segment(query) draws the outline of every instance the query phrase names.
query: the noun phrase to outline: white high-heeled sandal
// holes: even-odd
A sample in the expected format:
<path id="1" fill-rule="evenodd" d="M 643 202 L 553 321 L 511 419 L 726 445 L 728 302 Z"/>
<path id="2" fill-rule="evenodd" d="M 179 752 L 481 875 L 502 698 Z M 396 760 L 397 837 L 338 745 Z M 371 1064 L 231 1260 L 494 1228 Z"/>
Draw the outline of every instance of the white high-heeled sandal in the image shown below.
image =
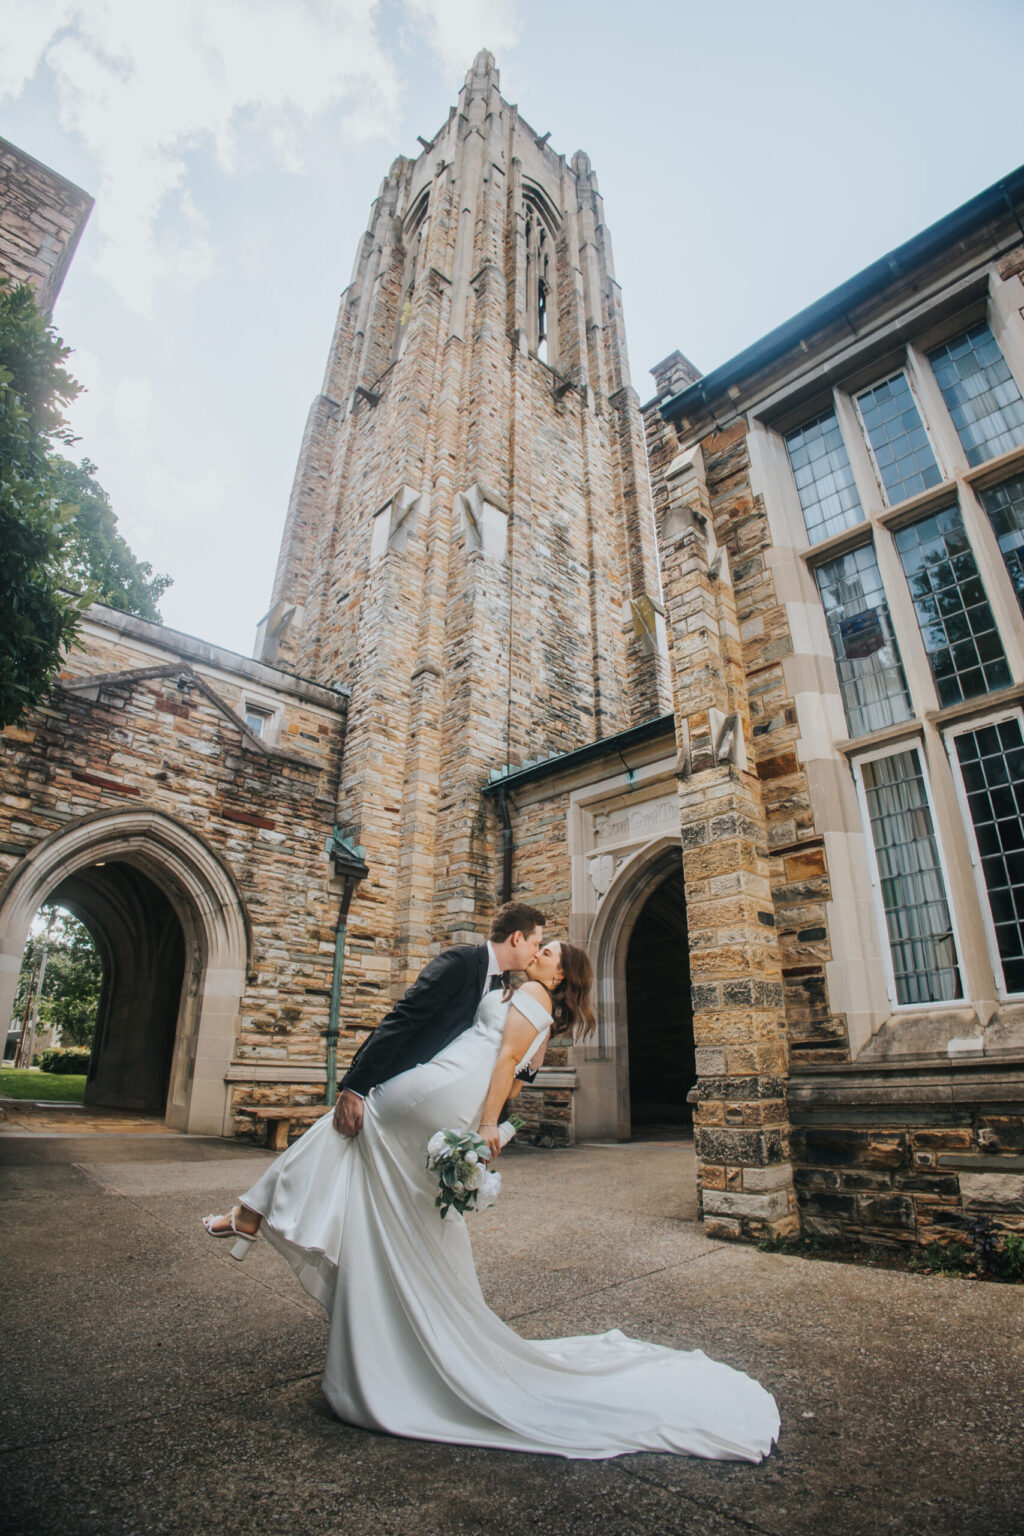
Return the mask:
<path id="1" fill-rule="evenodd" d="M 219 1239 L 233 1237 L 237 1239 L 230 1250 L 230 1256 L 239 1261 L 243 1260 L 259 1233 L 245 1233 L 236 1226 L 236 1212 L 242 1208 L 236 1205 L 229 1213 L 212 1213 L 202 1218 L 202 1223 L 209 1236 Z M 226 1215 L 230 1226 L 216 1231 L 211 1223 L 224 1220 Z"/>

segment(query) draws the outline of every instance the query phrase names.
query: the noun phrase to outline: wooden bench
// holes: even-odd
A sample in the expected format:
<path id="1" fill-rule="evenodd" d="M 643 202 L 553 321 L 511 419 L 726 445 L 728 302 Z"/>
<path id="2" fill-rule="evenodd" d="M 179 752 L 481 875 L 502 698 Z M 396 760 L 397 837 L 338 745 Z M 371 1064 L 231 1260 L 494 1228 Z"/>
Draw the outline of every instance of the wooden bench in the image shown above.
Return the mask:
<path id="1" fill-rule="evenodd" d="M 236 1109 L 254 1117 L 258 1121 L 265 1122 L 267 1127 L 267 1144 L 269 1148 L 280 1151 L 286 1149 L 293 1124 L 307 1126 L 327 1113 L 328 1106 L 276 1106 L 249 1104 L 238 1104 Z"/>

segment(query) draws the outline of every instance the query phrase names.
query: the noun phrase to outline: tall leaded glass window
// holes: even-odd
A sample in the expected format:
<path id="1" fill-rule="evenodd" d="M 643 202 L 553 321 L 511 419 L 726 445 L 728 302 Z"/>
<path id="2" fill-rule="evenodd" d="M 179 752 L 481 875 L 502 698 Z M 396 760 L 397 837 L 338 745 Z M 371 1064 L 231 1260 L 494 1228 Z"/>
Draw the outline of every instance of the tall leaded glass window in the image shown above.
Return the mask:
<path id="1" fill-rule="evenodd" d="M 980 498 L 987 513 L 1022 610 L 1024 610 L 1024 475 L 1019 475 L 981 492 Z"/>
<path id="2" fill-rule="evenodd" d="M 906 576 L 942 707 L 1010 684 L 1012 680 L 990 605 L 983 587 L 958 507 L 954 505 L 897 531 L 894 536 Z"/>
<path id="3" fill-rule="evenodd" d="M 818 567 L 815 573 L 826 616 L 850 735 L 854 737 L 911 718 L 912 712 L 906 680 L 873 547 L 865 545 Z"/>
<path id="4" fill-rule="evenodd" d="M 1024 442 L 1024 400 L 988 325 L 982 322 L 927 355 L 970 464 L 975 466 Z"/>
<path id="5" fill-rule="evenodd" d="M 860 522 L 863 513 L 846 450 L 834 411 L 829 411 L 786 436 L 786 444 L 811 542 L 816 543 Z"/>
<path id="6" fill-rule="evenodd" d="M 905 374 L 901 372 L 858 396 L 857 403 L 889 505 L 894 505 L 920 493 L 941 481 L 941 473 Z"/>
<path id="7" fill-rule="evenodd" d="M 955 745 L 979 851 L 982 870 L 1007 992 L 1024 992 L 1024 741 L 1019 716 L 955 736 Z"/>
<path id="8" fill-rule="evenodd" d="M 950 1000 L 961 996 L 961 983 L 951 918 L 919 753 L 915 748 L 861 764 L 861 769 L 892 963 L 897 1002 L 909 1004 Z"/>

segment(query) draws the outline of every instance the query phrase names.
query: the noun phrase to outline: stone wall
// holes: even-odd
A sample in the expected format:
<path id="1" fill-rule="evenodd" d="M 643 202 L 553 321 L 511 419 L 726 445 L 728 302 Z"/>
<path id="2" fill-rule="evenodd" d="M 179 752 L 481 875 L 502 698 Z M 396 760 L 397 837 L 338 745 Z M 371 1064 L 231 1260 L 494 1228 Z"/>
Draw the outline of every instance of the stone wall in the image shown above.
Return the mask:
<path id="1" fill-rule="evenodd" d="M 52 308 L 94 201 L 89 195 L 7 141 L 0 138 L 0 272 L 16 283 L 27 283 L 36 291 L 39 308 L 47 314 Z"/>
<path id="2" fill-rule="evenodd" d="M 791 1097 L 795 1178 L 804 1230 L 827 1239 L 900 1246 L 955 1241 L 971 1247 L 977 1221 L 989 1221 L 998 1230 L 1024 1232 L 1024 1094 L 1019 1073 L 1010 1063 L 980 1062 L 945 1066 L 929 1064 L 894 1072 L 856 1063 L 853 1070 L 827 1076 L 794 1075 Z"/>
<path id="3" fill-rule="evenodd" d="M 324 845 L 335 819 L 346 700 L 343 696 L 151 624 L 96 607 L 89 610 L 78 643 L 67 658 L 58 685 L 41 705 L 0 736 L 4 793 L 0 802 L 0 914 L 7 969 L 16 973 L 23 935 L 10 929 L 17 896 L 35 865 L 66 844 L 77 851 L 32 897 L 36 906 L 74 867 L 101 881 L 103 868 L 124 859 L 164 887 L 189 933 L 194 920 L 196 951 L 189 963 L 202 968 L 203 924 L 217 915 L 201 910 L 213 895 L 190 902 L 177 883 L 164 833 L 224 874 L 249 937 L 220 1092 L 238 1102 L 281 1102 L 324 1097 L 324 1052 L 337 902 Z M 373 933 L 356 921 L 348 970 L 349 1022 L 367 977 L 365 955 L 372 955 Z M 269 746 L 250 736 L 241 720 L 247 700 L 269 711 Z M 85 919 L 102 917 L 104 894 L 96 890 L 94 907 L 84 892 Z M 98 864 L 87 857 L 91 834 L 104 840 Z M 178 1062 L 187 1095 L 188 1063 Z"/>

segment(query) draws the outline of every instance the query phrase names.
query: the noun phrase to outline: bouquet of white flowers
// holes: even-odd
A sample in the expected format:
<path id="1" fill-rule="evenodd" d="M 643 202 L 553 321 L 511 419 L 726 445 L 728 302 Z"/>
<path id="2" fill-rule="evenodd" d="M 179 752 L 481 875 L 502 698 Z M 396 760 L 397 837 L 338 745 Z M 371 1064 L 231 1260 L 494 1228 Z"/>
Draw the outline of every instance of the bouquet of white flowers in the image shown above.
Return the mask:
<path id="1" fill-rule="evenodd" d="M 435 1203 L 444 1218 L 452 1206 L 461 1214 L 475 1210 L 483 1210 L 494 1204 L 501 1189 L 501 1175 L 485 1168 L 490 1153 L 486 1141 L 475 1132 L 469 1131 L 461 1134 L 454 1130 L 438 1130 L 427 1143 L 427 1169 L 439 1173 L 439 1188 Z M 504 1121 L 499 1128 L 502 1147 L 510 1140 L 521 1122 Z"/>

